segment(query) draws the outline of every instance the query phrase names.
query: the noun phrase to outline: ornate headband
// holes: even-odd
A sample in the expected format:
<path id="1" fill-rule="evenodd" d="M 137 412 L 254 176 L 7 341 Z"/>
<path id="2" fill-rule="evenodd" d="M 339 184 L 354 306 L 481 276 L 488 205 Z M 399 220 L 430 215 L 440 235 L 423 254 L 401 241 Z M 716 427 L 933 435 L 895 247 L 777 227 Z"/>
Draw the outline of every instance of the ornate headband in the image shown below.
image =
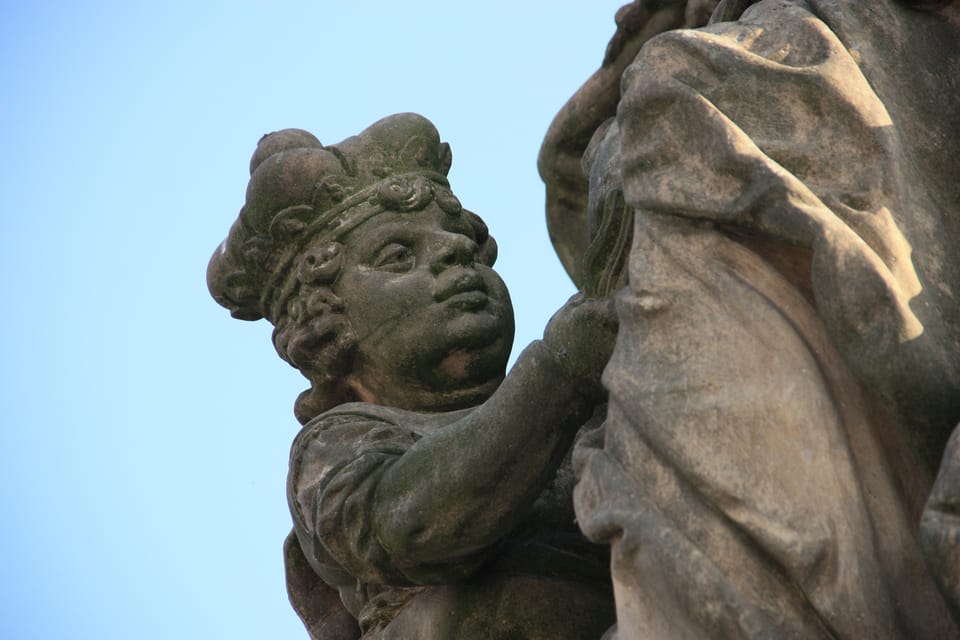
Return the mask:
<path id="1" fill-rule="evenodd" d="M 208 269 L 208 286 L 214 298 L 237 318 L 251 320 L 265 317 L 275 323 L 297 286 L 296 270 L 291 267 L 308 242 L 337 241 L 370 218 L 385 211 L 407 211 L 420 209 L 433 199 L 446 212 L 456 215 L 462 210 L 445 177 L 451 162 L 450 147 L 441 141 L 434 125 L 420 115 L 406 113 L 383 118 L 360 134 L 328 147 L 304 130 L 288 129 L 262 137 L 251 161 L 251 174 L 244 206 L 226 239 L 212 256 Z"/>

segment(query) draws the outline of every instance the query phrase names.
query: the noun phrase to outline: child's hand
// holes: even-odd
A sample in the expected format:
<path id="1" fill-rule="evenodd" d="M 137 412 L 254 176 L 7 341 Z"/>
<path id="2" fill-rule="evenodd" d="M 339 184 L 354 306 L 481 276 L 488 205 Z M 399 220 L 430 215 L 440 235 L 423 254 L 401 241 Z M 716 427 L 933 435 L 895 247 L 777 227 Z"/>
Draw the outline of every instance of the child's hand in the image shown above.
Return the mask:
<path id="1" fill-rule="evenodd" d="M 611 355 L 618 328 L 618 322 L 612 299 L 592 299 L 577 293 L 551 319 L 544 332 L 544 342 L 552 350 L 564 371 L 570 376 L 583 381 L 585 385 L 584 391 L 589 395 L 599 397 L 603 393 L 600 376 Z"/>

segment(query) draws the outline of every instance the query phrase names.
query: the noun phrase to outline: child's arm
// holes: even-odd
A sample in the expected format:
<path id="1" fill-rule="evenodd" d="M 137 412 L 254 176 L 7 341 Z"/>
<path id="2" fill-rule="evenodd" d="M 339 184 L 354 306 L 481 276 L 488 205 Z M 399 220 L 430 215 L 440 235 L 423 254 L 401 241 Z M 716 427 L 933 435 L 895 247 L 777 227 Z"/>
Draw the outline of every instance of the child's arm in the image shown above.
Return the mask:
<path id="1" fill-rule="evenodd" d="M 543 339 L 528 346 L 494 396 L 456 423 L 419 441 L 386 470 L 379 483 L 372 511 L 375 535 L 391 555 L 413 563 L 438 563 L 461 556 L 491 544 L 510 530 L 521 511 L 535 499 L 550 480 L 578 430 L 604 395 L 599 377 L 612 350 L 617 327 L 612 301 L 573 299 L 549 323 Z"/>

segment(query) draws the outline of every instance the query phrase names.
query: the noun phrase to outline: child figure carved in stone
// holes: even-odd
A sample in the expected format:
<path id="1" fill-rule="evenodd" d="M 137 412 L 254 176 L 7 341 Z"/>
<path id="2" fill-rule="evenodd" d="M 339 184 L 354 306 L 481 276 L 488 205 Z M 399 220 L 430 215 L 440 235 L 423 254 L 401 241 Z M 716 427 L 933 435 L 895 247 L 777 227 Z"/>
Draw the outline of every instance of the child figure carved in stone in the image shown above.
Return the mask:
<path id="1" fill-rule="evenodd" d="M 285 547 L 290 598 L 313 638 L 531 638 L 574 640 L 600 637 L 614 620 L 605 549 L 588 543 L 576 528 L 571 501 L 573 478 L 566 458 L 576 434 L 604 398 L 600 375 L 612 349 L 617 325 L 610 301 L 576 297 L 555 314 L 543 337 L 525 348 L 508 376 L 504 374 L 513 339 L 513 313 L 506 287 L 492 267 L 497 247 L 480 218 L 462 207 L 445 180 L 451 153 L 429 121 L 412 113 L 384 119 L 337 145 L 325 146 L 304 130 L 285 130 L 263 137 L 253 157 L 246 202 L 228 236 L 209 263 L 208 284 L 215 299 L 239 319 L 271 321 L 277 353 L 307 377 L 312 386 L 297 399 L 295 412 L 303 427 L 293 445 L 287 494 L 295 528 Z"/>

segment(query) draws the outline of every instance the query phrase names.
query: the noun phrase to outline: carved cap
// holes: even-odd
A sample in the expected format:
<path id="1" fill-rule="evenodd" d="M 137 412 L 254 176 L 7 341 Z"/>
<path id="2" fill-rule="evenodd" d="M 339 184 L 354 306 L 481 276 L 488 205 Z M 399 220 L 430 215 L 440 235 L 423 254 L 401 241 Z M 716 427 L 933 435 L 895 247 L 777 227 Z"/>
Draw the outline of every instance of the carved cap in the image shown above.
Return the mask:
<path id="1" fill-rule="evenodd" d="M 441 142 L 434 124 L 416 113 L 395 114 L 376 122 L 358 135 L 327 147 L 311 134 L 300 129 L 288 129 L 265 135 L 259 142 L 250 163 L 251 174 L 246 193 L 246 201 L 224 242 L 215 250 L 207 270 L 208 287 L 216 302 L 229 309 L 234 318 L 253 320 L 265 318 L 274 323 L 297 284 L 291 265 L 310 240 L 324 235 L 334 242 L 372 216 L 386 210 L 404 211 L 422 207 L 433 197 L 447 211 L 459 211 L 460 204 L 449 190 L 446 176 L 452 159 L 449 145 Z"/>

